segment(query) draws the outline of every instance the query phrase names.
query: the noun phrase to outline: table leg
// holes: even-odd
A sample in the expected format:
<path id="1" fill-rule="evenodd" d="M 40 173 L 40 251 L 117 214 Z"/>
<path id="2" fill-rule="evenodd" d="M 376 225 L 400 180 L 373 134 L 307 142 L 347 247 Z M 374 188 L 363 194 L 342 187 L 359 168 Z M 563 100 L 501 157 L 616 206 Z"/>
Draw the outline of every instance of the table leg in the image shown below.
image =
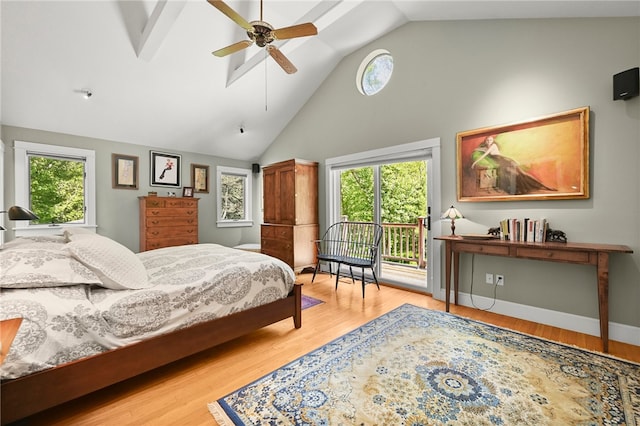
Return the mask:
<path id="1" fill-rule="evenodd" d="M 450 304 L 450 298 L 451 276 L 451 257 L 452 259 L 451 242 L 446 240 L 445 245 L 445 304 L 445 308 L 446 312 L 449 312 Z"/>
<path id="2" fill-rule="evenodd" d="M 458 300 L 459 278 L 459 261 L 460 253 L 456 251 L 456 252 L 453 253 L 453 261 L 454 289 L 454 304 L 458 306 Z"/>
<path id="3" fill-rule="evenodd" d="M 605 252 L 598 252 L 597 276 L 598 284 L 598 299 L 599 311 L 600 331 L 600 335 L 603 345 L 603 350 L 606 354 L 608 351 L 608 262 L 609 255 Z"/>

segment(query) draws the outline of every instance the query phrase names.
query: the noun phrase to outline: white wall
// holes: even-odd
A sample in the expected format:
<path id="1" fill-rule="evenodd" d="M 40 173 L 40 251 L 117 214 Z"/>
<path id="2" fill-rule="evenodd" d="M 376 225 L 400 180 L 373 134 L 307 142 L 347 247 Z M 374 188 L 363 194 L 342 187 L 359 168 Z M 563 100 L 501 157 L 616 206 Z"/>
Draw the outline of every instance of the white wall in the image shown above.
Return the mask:
<path id="1" fill-rule="evenodd" d="M 554 229 L 564 230 L 571 241 L 625 244 L 636 252 L 632 255 L 613 255 L 610 262 L 610 321 L 640 327 L 640 229 L 638 225 L 640 210 L 640 176 L 637 165 L 640 158 L 640 97 L 625 101 L 612 101 L 612 74 L 640 65 L 640 18 L 607 19 L 495 20 L 410 23 L 345 58 L 261 158 L 262 165 L 293 157 L 323 162 L 326 158 L 435 137 L 442 139 L 442 205 L 456 204 L 469 220 L 456 221 L 457 231 L 495 226 L 505 217 L 547 217 Z M 456 199 L 456 132 L 516 122 L 581 107 L 591 107 L 590 169 L 591 197 L 586 200 L 574 200 L 460 203 Z M 598 318 L 595 267 L 476 256 L 473 294 L 492 298 L 491 287 L 483 284 L 485 272 L 505 274 L 507 284 L 498 290 L 498 298 L 504 301 L 593 318 Z M 355 74 L 362 59 L 375 48 L 387 48 L 394 56 L 394 73 L 390 83 L 381 93 L 369 98 L 360 95 L 355 86 Z M 471 258 L 463 254 L 461 273 L 461 292 L 471 292 Z M 321 227 L 326 225 L 324 215 L 325 190 L 321 174 L 320 197 Z"/>

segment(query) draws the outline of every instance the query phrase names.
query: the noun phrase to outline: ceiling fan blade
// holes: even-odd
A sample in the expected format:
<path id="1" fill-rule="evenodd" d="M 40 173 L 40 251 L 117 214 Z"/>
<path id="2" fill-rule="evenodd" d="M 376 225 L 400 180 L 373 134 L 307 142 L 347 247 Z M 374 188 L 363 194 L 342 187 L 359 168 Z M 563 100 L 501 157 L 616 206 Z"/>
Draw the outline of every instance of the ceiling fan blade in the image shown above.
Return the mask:
<path id="1" fill-rule="evenodd" d="M 272 45 L 268 45 L 266 48 L 270 55 L 281 67 L 286 73 L 291 74 L 297 72 L 297 68 L 293 65 L 279 49 Z"/>
<path id="2" fill-rule="evenodd" d="M 244 40 L 239 42 L 238 42 L 218 50 L 212 52 L 213 55 L 219 57 L 223 57 L 241 50 L 250 46 L 254 43 L 249 40 Z"/>
<path id="3" fill-rule="evenodd" d="M 315 35 L 318 33 L 317 29 L 314 24 L 310 23 L 305 23 L 287 27 L 273 30 L 271 33 L 275 38 L 280 40 Z"/>
<path id="4" fill-rule="evenodd" d="M 240 26 L 246 30 L 250 31 L 253 29 L 252 25 L 230 7 L 227 4 L 220 0 L 207 0 L 210 4 L 219 10 Z"/>

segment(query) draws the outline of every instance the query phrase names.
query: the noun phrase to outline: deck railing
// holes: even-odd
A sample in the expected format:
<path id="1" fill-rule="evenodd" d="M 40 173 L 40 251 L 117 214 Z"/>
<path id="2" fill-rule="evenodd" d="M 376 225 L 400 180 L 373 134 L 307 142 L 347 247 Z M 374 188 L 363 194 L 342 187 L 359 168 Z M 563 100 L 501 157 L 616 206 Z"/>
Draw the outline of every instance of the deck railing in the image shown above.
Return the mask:
<path id="1" fill-rule="evenodd" d="M 426 258 L 427 254 L 425 241 L 426 237 L 426 229 L 425 224 L 426 218 L 420 217 L 417 224 L 389 223 L 383 223 L 383 236 L 381 244 L 381 256 L 382 260 L 391 262 L 416 266 L 421 269 L 426 268 Z"/>

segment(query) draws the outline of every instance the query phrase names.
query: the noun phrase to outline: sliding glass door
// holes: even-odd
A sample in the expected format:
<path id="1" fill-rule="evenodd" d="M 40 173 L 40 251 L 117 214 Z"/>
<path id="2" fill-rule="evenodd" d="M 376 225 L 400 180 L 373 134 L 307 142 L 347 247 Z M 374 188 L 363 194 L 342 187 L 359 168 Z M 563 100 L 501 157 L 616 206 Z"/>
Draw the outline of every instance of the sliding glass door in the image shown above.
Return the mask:
<path id="1" fill-rule="evenodd" d="M 374 222 L 381 224 L 384 230 L 383 239 L 380 247 L 376 273 L 379 279 L 383 281 L 424 291 L 429 288 L 429 257 L 430 238 L 429 234 L 430 188 L 434 187 L 432 168 L 432 148 L 391 153 L 382 156 L 364 152 L 360 158 L 353 157 L 328 160 L 328 168 L 329 224 L 340 220 Z"/>

